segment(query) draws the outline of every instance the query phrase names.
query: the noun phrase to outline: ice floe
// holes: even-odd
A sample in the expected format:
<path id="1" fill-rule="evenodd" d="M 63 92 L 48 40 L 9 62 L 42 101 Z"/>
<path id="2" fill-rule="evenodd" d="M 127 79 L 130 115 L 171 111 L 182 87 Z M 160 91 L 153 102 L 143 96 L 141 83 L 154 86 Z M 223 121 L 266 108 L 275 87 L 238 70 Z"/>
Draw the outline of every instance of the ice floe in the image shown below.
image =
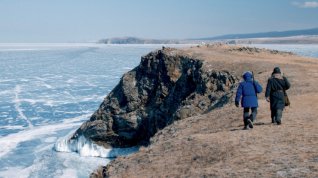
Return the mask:
<path id="1" fill-rule="evenodd" d="M 82 156 L 89 156 L 98 157 L 111 158 L 115 157 L 129 154 L 137 151 L 139 147 L 123 148 L 111 148 L 107 149 L 102 146 L 100 146 L 87 139 L 83 136 L 78 137 L 80 138 L 74 139 L 70 139 L 71 135 L 67 135 L 69 136 L 60 139 L 55 143 L 54 148 L 56 151 L 61 152 L 76 152 L 80 154 Z"/>

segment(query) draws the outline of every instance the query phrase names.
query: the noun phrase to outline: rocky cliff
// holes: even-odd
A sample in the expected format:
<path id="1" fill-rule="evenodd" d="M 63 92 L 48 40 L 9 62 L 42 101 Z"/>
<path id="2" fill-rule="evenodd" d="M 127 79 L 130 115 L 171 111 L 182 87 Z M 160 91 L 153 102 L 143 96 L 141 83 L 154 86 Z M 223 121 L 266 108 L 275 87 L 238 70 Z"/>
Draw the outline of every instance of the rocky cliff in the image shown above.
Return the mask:
<path id="1" fill-rule="evenodd" d="M 139 65 L 134 69 L 123 75 L 119 83 L 109 94 L 104 100 L 96 112 L 91 116 L 90 120 L 86 122 L 76 131 L 71 140 L 77 139 L 81 136 L 93 141 L 98 144 L 107 147 L 128 147 L 143 144 L 147 144 L 150 138 L 158 131 L 177 120 L 201 114 L 222 106 L 230 101 L 230 99 L 233 95 L 233 90 L 238 82 L 238 78 L 232 75 L 229 71 L 212 69 L 201 60 L 182 54 L 178 54 L 177 50 L 165 48 L 164 49 L 152 52 L 142 57 Z"/>

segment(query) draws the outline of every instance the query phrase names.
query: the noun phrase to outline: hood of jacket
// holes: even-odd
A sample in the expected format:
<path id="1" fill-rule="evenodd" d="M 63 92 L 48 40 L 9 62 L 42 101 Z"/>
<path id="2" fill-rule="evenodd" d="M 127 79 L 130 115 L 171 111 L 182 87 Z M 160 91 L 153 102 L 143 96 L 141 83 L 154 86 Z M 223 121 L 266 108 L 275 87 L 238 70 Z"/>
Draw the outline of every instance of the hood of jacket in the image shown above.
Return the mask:
<path id="1" fill-rule="evenodd" d="M 252 73 L 249 71 L 245 72 L 243 75 L 243 79 L 246 81 L 252 81 Z"/>

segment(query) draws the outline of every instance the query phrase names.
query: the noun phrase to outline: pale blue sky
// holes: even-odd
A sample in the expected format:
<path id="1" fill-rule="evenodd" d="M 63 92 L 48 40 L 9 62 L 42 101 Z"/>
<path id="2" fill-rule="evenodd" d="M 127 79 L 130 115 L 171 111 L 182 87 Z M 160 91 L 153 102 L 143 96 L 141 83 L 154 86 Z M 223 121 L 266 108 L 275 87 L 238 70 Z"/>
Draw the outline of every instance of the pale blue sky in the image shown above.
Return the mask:
<path id="1" fill-rule="evenodd" d="M 318 0 L 314 1 L 298 0 L 0 0 L 0 42 L 81 42 L 96 41 L 103 38 L 130 36 L 134 36 L 144 38 L 151 38 L 166 39 L 170 38 L 177 39 L 207 37 L 235 33 L 244 33 L 274 31 L 297 29 L 302 29 L 318 27 Z"/>

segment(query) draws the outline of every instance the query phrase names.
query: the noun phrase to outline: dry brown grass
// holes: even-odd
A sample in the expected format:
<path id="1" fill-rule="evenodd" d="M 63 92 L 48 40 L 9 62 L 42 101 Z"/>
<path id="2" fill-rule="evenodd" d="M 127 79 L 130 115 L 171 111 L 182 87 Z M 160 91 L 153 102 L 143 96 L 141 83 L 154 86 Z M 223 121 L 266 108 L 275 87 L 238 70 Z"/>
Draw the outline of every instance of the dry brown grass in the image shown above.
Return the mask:
<path id="1" fill-rule="evenodd" d="M 208 46 L 210 47 L 191 48 L 178 52 L 204 59 L 207 67 L 230 70 L 239 75 L 245 70 L 253 70 L 264 89 L 267 79 L 275 66 L 280 66 L 291 83 L 292 87 L 288 92 L 292 105 L 284 111 L 281 127 L 271 124 L 269 105 L 264 99 L 264 92 L 258 96 L 260 105 L 256 125 L 253 130 L 242 130 L 242 108 L 238 109 L 232 103 L 220 109 L 214 110 L 206 114 L 178 121 L 158 132 L 152 139 L 152 143 L 148 148 L 142 147 L 139 152 L 126 157 L 119 157 L 108 165 L 107 174 L 112 177 L 318 177 L 318 59 L 313 59 L 285 54 L 274 54 L 264 51 L 257 53 L 249 53 L 237 51 L 229 51 L 234 47 L 224 46 Z"/>

